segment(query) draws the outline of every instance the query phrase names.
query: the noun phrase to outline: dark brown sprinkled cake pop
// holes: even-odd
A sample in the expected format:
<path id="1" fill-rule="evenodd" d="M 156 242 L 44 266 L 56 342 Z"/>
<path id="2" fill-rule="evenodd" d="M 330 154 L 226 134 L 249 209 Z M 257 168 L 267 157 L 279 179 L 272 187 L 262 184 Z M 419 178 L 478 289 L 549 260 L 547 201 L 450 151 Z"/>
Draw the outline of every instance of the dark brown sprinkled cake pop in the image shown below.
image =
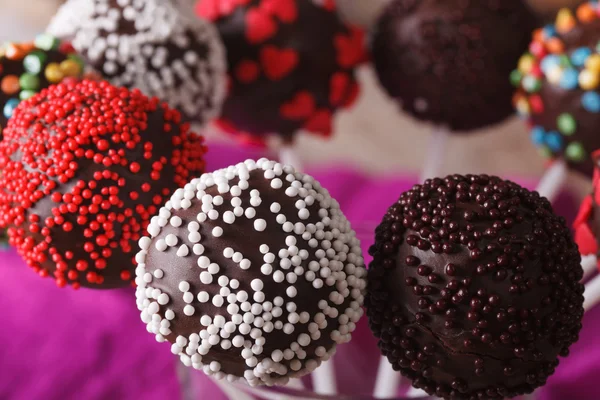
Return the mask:
<path id="1" fill-rule="evenodd" d="M 379 348 L 395 369 L 411 379 L 414 385 L 430 394 L 449 399 L 503 398 L 531 392 L 545 383 L 558 364 L 557 356 L 568 356 L 570 345 L 577 341 L 583 314 L 583 294 L 581 258 L 564 219 L 555 215 L 548 200 L 511 182 L 490 176 L 456 175 L 441 179 L 428 180 L 405 193 L 390 208 L 376 231 L 376 241 L 369 251 L 374 258 L 369 270 L 369 284 L 365 303 L 371 329 L 379 339 Z"/>
<path id="2" fill-rule="evenodd" d="M 404 110 L 416 118 L 448 127 L 452 131 L 471 131 L 502 121 L 513 113 L 511 102 L 513 92 L 508 77 L 519 57 L 527 48 L 530 34 L 534 27 L 535 19 L 523 0 L 393 0 L 385 10 L 376 25 L 372 43 L 373 61 L 380 80 L 385 90 L 398 101 Z"/>

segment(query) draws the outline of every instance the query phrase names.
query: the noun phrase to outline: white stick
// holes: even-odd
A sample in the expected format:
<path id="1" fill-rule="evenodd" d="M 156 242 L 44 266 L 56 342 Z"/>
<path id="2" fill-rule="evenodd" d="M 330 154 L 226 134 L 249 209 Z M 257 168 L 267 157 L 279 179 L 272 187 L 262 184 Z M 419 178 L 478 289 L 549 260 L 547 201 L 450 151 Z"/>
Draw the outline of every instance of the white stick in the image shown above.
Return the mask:
<path id="1" fill-rule="evenodd" d="M 547 170 L 541 179 L 536 190 L 540 195 L 547 198 L 551 203 L 560 192 L 567 178 L 567 167 L 565 162 L 561 160 L 557 160 Z"/>
<path id="2" fill-rule="evenodd" d="M 293 147 L 289 145 L 283 145 L 279 150 L 279 159 L 282 164 L 287 165 L 293 166 L 297 171 L 303 171 L 303 165 L 297 153 Z"/>
<path id="3" fill-rule="evenodd" d="M 416 399 L 423 398 L 427 397 L 428 398 L 432 398 L 433 397 L 428 397 L 429 396 L 426 392 L 420 389 L 415 388 L 411 386 L 407 393 L 405 397 L 409 399 L 415 398 Z"/>
<path id="4" fill-rule="evenodd" d="M 401 376 L 399 372 L 393 370 L 393 369 L 386 357 L 381 357 L 378 369 L 373 395 L 376 398 L 393 398 L 397 397 L 398 392 L 401 380 Z"/>
<path id="5" fill-rule="evenodd" d="M 314 371 L 311 375 L 313 385 L 313 389 L 315 393 L 325 395 L 333 395 L 337 394 L 337 386 L 335 369 L 333 364 L 333 360 L 329 360 L 322 363 L 318 369 Z"/>
<path id="6" fill-rule="evenodd" d="M 235 385 L 223 380 L 212 379 L 213 381 L 230 400 L 255 400 L 257 399 L 245 391 L 239 388 Z"/>
<path id="7" fill-rule="evenodd" d="M 584 311 L 587 312 L 600 302 L 600 276 L 597 276 L 585 285 L 584 298 Z"/>
<path id="8" fill-rule="evenodd" d="M 597 263 L 597 257 L 594 255 L 589 255 L 585 256 L 582 256 L 582 260 L 583 276 L 582 281 L 585 280 L 593 274 L 597 269 L 598 268 Z"/>
<path id="9" fill-rule="evenodd" d="M 446 147 L 450 134 L 449 129 L 441 127 L 432 132 L 432 133 L 425 157 L 425 163 L 422 169 L 419 183 L 423 183 L 426 179 L 438 177 L 440 175 L 445 156 Z"/>
<path id="10" fill-rule="evenodd" d="M 301 379 L 297 378 L 292 378 L 288 383 L 286 386 L 287 387 L 298 390 L 305 390 L 305 386 Z"/>

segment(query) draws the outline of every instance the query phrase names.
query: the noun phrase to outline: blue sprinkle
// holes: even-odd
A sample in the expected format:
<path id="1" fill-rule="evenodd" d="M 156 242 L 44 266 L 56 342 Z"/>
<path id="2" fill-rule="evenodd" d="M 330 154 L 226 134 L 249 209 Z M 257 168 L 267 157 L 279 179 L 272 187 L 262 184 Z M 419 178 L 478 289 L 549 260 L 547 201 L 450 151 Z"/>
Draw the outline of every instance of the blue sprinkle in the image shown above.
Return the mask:
<path id="1" fill-rule="evenodd" d="M 549 149 L 553 151 L 554 152 L 558 152 L 562 149 L 563 145 L 563 139 L 561 135 L 556 131 L 552 131 L 547 134 L 545 138 L 545 142 Z"/>
<path id="2" fill-rule="evenodd" d="M 583 67 L 587 58 L 591 55 L 591 51 L 590 48 L 586 47 L 582 47 L 577 49 L 572 53 L 571 57 L 571 61 L 574 66 L 579 67 Z"/>
<path id="3" fill-rule="evenodd" d="M 543 32 L 547 39 L 548 38 L 556 36 L 556 30 L 554 26 L 552 25 L 547 25 L 543 28 Z"/>
<path id="4" fill-rule="evenodd" d="M 543 58 L 540 64 L 541 70 L 546 74 L 548 73 L 551 68 L 555 66 L 560 65 L 560 59 L 558 56 L 554 55 L 547 55 L 547 56 Z"/>
<path id="5" fill-rule="evenodd" d="M 577 88 L 578 84 L 578 72 L 574 69 L 569 68 L 569 69 L 564 70 L 562 77 L 560 81 L 560 87 L 567 90 L 571 90 Z"/>
<path id="6" fill-rule="evenodd" d="M 585 93 L 582 97 L 582 105 L 587 112 L 596 113 L 600 113 L 600 95 L 596 92 L 590 91 Z"/>
<path id="7" fill-rule="evenodd" d="M 9 99 L 5 104 L 3 111 L 4 116 L 8 119 L 11 118 L 14 111 L 19 104 L 21 100 L 14 98 L 13 99 Z"/>
<path id="8" fill-rule="evenodd" d="M 542 146 L 545 142 L 544 138 L 545 136 L 545 132 L 542 126 L 536 126 L 530 131 L 531 137 L 531 141 L 537 146 Z"/>

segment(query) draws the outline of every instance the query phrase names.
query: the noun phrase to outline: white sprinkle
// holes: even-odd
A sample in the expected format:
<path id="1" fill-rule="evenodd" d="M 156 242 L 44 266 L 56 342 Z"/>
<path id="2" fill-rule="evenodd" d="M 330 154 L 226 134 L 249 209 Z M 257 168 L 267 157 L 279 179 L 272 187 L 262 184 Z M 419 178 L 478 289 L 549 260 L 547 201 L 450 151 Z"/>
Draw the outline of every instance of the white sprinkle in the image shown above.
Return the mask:
<path id="1" fill-rule="evenodd" d="M 183 311 L 186 316 L 193 316 L 195 312 L 195 311 L 194 307 L 188 304 L 184 307 Z"/>
<path id="2" fill-rule="evenodd" d="M 183 298 L 184 302 L 189 304 L 193 301 L 194 297 L 194 295 L 190 292 L 185 292 L 183 296 Z"/>
<path id="3" fill-rule="evenodd" d="M 251 288 L 256 291 L 262 291 L 262 290 L 264 286 L 262 280 L 258 279 L 254 279 L 251 283 Z"/>
<path id="4" fill-rule="evenodd" d="M 223 250 L 223 256 L 227 258 L 232 258 L 234 254 L 234 250 L 230 247 L 228 247 Z"/>
<path id="5" fill-rule="evenodd" d="M 200 225 L 195 221 L 193 221 L 188 224 L 188 230 L 191 232 L 195 232 L 199 231 L 200 227 Z"/>
<path id="6" fill-rule="evenodd" d="M 192 243 L 197 243 L 201 240 L 201 236 L 199 232 L 195 231 L 191 231 L 188 236 L 188 240 Z"/>
<path id="7" fill-rule="evenodd" d="M 162 269 L 156 269 L 153 274 L 155 278 L 160 279 L 164 276 L 164 273 Z"/>
<path id="8" fill-rule="evenodd" d="M 181 281 L 178 286 L 178 288 L 181 292 L 185 293 L 189 291 L 190 289 L 190 284 L 186 281 Z"/>
<path id="9" fill-rule="evenodd" d="M 199 293 L 198 292 L 197 298 L 199 302 L 204 303 L 208 302 L 210 298 L 209 294 L 207 292 L 203 291 Z"/>
<path id="10" fill-rule="evenodd" d="M 163 293 L 159 295 L 157 300 L 159 305 L 166 305 L 169 301 L 169 297 L 167 294 Z"/>
<path id="11" fill-rule="evenodd" d="M 245 216 L 249 219 L 251 219 L 255 217 L 256 215 L 256 210 L 254 208 L 250 207 L 245 210 Z"/>
<path id="12" fill-rule="evenodd" d="M 270 211 L 273 213 L 279 213 L 281 209 L 281 207 L 279 203 L 275 202 L 273 203 L 272 203 L 270 207 Z"/>
<path id="13" fill-rule="evenodd" d="M 204 284 L 211 284 L 213 280 L 213 276 L 208 272 L 205 271 L 200 274 L 200 281 Z"/>
<path id="14" fill-rule="evenodd" d="M 251 267 L 251 263 L 250 260 L 246 259 L 242 259 L 244 260 L 241 260 L 239 265 L 242 270 L 247 270 Z"/>
<path id="15" fill-rule="evenodd" d="M 168 247 L 165 241 L 166 240 L 160 239 L 156 241 L 155 246 L 156 249 L 161 252 L 164 252 L 167 248 Z"/>
<path id="16" fill-rule="evenodd" d="M 173 234 L 168 234 L 165 239 L 166 244 L 170 247 L 177 245 L 178 240 L 176 236 Z"/>
<path id="17" fill-rule="evenodd" d="M 182 244 L 179 248 L 176 254 L 180 257 L 184 257 L 188 255 L 189 253 L 189 248 L 184 244 Z"/>
<path id="18" fill-rule="evenodd" d="M 212 231 L 212 235 L 215 237 L 221 237 L 223 234 L 223 229 L 220 227 L 214 227 Z"/>
<path id="19" fill-rule="evenodd" d="M 276 178 L 271 181 L 271 187 L 274 189 L 279 189 L 283 186 L 283 182 L 278 178 Z"/>
<path id="20" fill-rule="evenodd" d="M 261 232 L 265 230 L 267 226 L 267 224 L 265 220 L 263 219 L 256 219 L 254 222 L 254 229 L 259 232 Z"/>
<path id="21" fill-rule="evenodd" d="M 200 244 L 195 244 L 193 247 L 193 251 L 195 255 L 202 255 L 204 252 L 204 246 Z"/>
<path id="22" fill-rule="evenodd" d="M 232 224 L 234 223 L 236 218 L 233 212 L 231 211 L 226 211 L 223 215 L 223 221 L 228 224 Z"/>
<path id="23" fill-rule="evenodd" d="M 170 223 L 172 226 L 177 228 L 177 227 L 181 226 L 182 222 L 182 219 L 178 216 L 174 216 L 170 218 Z"/>

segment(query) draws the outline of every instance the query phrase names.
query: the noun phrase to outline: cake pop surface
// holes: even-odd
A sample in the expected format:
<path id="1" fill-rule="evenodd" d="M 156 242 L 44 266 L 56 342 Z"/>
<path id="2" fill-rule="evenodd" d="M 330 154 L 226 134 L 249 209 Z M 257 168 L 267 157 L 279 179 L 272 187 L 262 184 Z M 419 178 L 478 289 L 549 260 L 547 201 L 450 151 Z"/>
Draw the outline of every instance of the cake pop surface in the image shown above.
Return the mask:
<path id="1" fill-rule="evenodd" d="M 348 342 L 361 316 L 366 274 L 359 242 L 335 200 L 311 176 L 297 172 L 291 167 L 262 159 L 255 162 L 251 160 L 201 176 L 177 191 L 152 220 L 148 230 L 151 237 L 142 238 L 136 260 L 137 303 L 143 321 L 159 342 L 167 340 L 172 343 L 171 351 L 186 365 L 199 369 L 218 379 L 242 380 L 252 385 L 286 384 L 289 379 L 310 373 L 335 353 L 337 344 Z"/>
<path id="2" fill-rule="evenodd" d="M 370 250 L 373 260 L 369 267 L 367 295 L 365 301 L 370 327 L 379 339 L 379 348 L 395 369 L 411 379 L 414 386 L 444 399 L 497 399 L 528 393 L 543 385 L 559 363 L 557 356 L 568 356 L 569 345 L 577 341 L 584 311 L 581 258 L 564 218 L 555 215 L 548 200 L 509 181 L 484 175 L 453 176 L 428 180 L 406 192 L 391 206 L 377 230 L 375 243 Z"/>
<path id="3" fill-rule="evenodd" d="M 69 38 L 78 52 L 84 57 L 85 61 L 114 85 L 139 89 L 148 96 L 155 96 L 181 112 L 185 119 L 203 124 L 207 123 L 218 115 L 226 92 L 226 65 L 225 52 L 217 31 L 210 23 L 195 16 L 190 0 L 68 0 L 61 8 L 48 27 L 48 31 L 60 37 Z"/>
<path id="4" fill-rule="evenodd" d="M 83 62 L 69 43 L 63 42 L 48 34 L 41 34 L 32 43 L 20 43 L 12 42 L 3 44 L 0 51 L 0 133 L 6 126 L 7 122 L 20 102 L 27 99 L 52 84 L 60 83 L 65 78 L 79 79 L 83 77 L 84 71 Z"/>
<path id="5" fill-rule="evenodd" d="M 457 133 L 473 131 L 502 121 L 514 113 L 511 104 L 513 92 L 508 77 L 519 57 L 527 49 L 530 33 L 535 25 L 535 18 L 522 0 L 394 0 L 386 7 L 375 26 L 372 36 L 372 57 L 379 80 L 384 89 L 411 116 L 446 128 Z"/>
<path id="6" fill-rule="evenodd" d="M 517 89 L 514 99 L 514 105 L 520 115 L 526 119 L 530 130 L 531 140 L 546 158 L 563 158 L 570 168 L 592 178 L 594 166 L 591 154 L 600 148 L 600 137 L 597 133 L 597 127 L 600 122 L 600 95 L 598 91 L 600 83 L 600 19 L 598 15 L 600 9 L 597 2 L 585 2 L 574 11 L 563 9 L 557 14 L 556 22 L 535 31 L 528 52 L 522 56 L 510 77 Z"/>
<path id="7" fill-rule="evenodd" d="M 573 226 L 575 230 L 575 239 L 581 254 L 585 256 L 590 255 L 600 256 L 599 252 L 600 244 L 600 151 L 597 150 L 591 155 L 595 165 L 593 180 L 593 188 L 591 193 L 584 198 L 580 207 L 579 212 L 574 222 Z"/>
<path id="8" fill-rule="evenodd" d="M 70 82 L 52 86 L 20 104 L 8 124 L 0 150 L 0 227 L 7 229 L 10 242 L 33 270 L 43 277 L 54 277 L 58 286 L 109 288 L 130 285 L 134 278 L 136 243 L 144 233 L 151 217 L 175 189 L 203 171 L 203 138 L 189 132 L 189 124 L 180 124 L 180 114 L 154 98 L 150 99 L 138 92 L 112 86 L 106 82 L 84 81 L 78 83 Z"/>
<path id="9" fill-rule="evenodd" d="M 297 132 L 304 131 L 326 136 L 331 134 L 334 114 L 339 109 L 350 106 L 357 97 L 359 89 L 355 75 L 355 69 L 364 59 L 364 35 L 362 31 L 341 21 L 336 12 L 336 6 L 334 0 L 252 0 L 246 1 L 202 0 L 197 3 L 197 14 L 214 22 L 220 33 L 227 51 L 230 87 L 219 123 L 223 129 L 249 142 L 263 142 L 268 135 L 276 135 L 289 142 Z"/>

